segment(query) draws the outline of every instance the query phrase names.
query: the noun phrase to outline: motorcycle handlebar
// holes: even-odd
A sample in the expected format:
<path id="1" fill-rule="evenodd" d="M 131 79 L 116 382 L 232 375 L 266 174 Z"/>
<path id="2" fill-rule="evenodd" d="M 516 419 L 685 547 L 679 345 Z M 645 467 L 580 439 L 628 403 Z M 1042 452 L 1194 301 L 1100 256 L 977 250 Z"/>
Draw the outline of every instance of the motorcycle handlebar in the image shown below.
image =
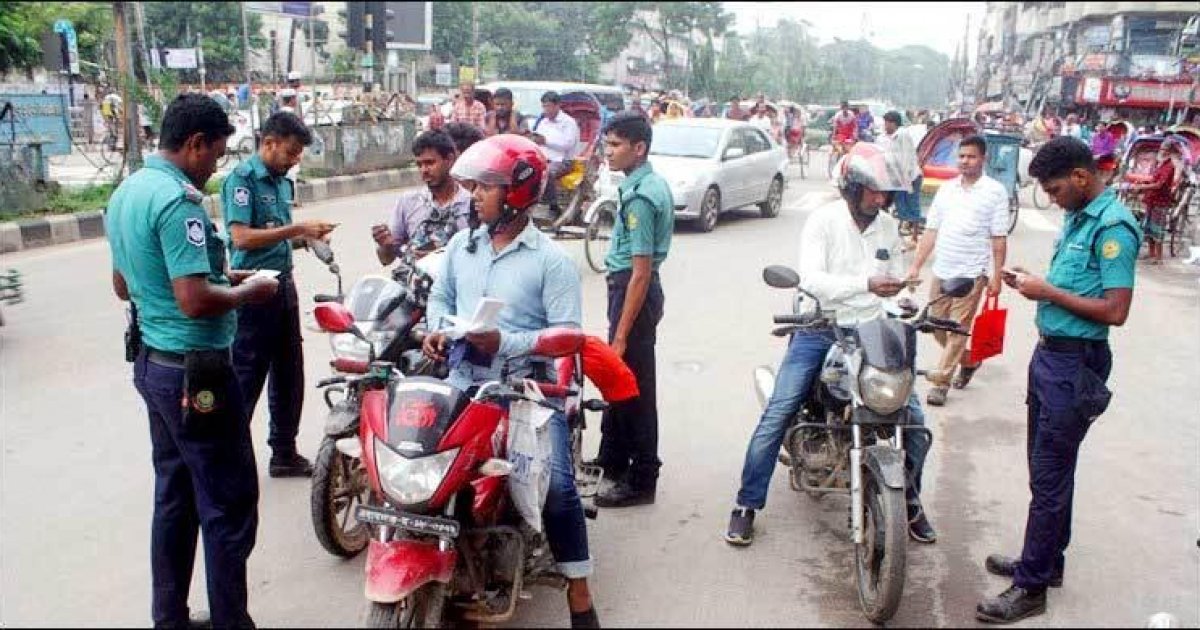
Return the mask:
<path id="1" fill-rule="evenodd" d="M 778 325 L 801 325 L 810 323 L 810 319 L 805 315 L 788 314 L 790 315 L 775 315 L 773 318 L 773 322 Z"/>

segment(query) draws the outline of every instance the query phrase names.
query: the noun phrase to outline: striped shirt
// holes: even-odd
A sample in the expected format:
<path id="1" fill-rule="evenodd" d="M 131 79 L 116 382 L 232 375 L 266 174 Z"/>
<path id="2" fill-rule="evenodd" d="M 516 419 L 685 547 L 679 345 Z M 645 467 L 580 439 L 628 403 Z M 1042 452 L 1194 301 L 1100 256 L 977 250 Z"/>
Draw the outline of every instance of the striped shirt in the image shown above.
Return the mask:
<path id="1" fill-rule="evenodd" d="M 988 274 L 992 263 L 992 237 L 1007 237 L 1009 197 L 1007 189 L 995 179 L 982 175 L 974 185 L 964 187 L 961 175 L 940 185 L 930 208 L 926 228 L 937 231 L 932 270 L 935 277 L 942 279 L 965 277 L 974 278 Z"/>

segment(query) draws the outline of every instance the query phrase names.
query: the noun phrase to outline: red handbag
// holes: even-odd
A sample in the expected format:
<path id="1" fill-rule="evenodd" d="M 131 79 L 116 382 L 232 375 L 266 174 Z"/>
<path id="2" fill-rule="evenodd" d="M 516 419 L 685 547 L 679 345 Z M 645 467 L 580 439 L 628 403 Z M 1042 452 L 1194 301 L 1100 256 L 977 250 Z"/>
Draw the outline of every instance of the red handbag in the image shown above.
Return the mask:
<path id="1" fill-rule="evenodd" d="M 985 297 L 981 311 L 974 320 L 971 335 L 970 360 L 972 364 L 978 364 L 984 360 L 1001 354 L 1003 349 L 1007 310 L 998 306 L 998 296 L 995 297 Z"/>

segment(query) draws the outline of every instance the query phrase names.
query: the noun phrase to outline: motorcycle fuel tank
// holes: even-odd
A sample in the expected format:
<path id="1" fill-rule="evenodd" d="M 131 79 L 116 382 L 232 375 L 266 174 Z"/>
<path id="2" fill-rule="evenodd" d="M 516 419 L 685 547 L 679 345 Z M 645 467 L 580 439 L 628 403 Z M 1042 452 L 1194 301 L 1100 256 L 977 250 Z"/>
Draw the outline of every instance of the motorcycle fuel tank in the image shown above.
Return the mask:
<path id="1" fill-rule="evenodd" d="M 437 447 L 443 436 L 470 401 L 465 393 L 440 380 L 426 377 L 411 377 L 392 383 L 389 398 L 387 444 L 408 458 L 428 456 L 437 452 Z"/>

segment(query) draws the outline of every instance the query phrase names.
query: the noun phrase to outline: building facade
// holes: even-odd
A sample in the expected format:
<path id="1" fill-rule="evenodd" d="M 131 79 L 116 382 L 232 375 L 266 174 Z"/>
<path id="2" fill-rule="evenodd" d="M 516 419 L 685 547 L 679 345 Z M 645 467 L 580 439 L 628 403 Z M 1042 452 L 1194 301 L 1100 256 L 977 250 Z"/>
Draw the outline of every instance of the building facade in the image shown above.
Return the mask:
<path id="1" fill-rule="evenodd" d="M 1188 108 L 1200 107 L 1200 95 L 1196 91 L 1197 61 L 1194 34 L 1200 3 L 1193 2 L 988 2 L 986 16 L 979 36 L 975 88 L 976 102 L 1002 102 L 1005 107 L 1030 112 L 1046 107 L 1059 111 L 1074 111 L 1092 117 L 1171 122 L 1189 114 Z"/>

